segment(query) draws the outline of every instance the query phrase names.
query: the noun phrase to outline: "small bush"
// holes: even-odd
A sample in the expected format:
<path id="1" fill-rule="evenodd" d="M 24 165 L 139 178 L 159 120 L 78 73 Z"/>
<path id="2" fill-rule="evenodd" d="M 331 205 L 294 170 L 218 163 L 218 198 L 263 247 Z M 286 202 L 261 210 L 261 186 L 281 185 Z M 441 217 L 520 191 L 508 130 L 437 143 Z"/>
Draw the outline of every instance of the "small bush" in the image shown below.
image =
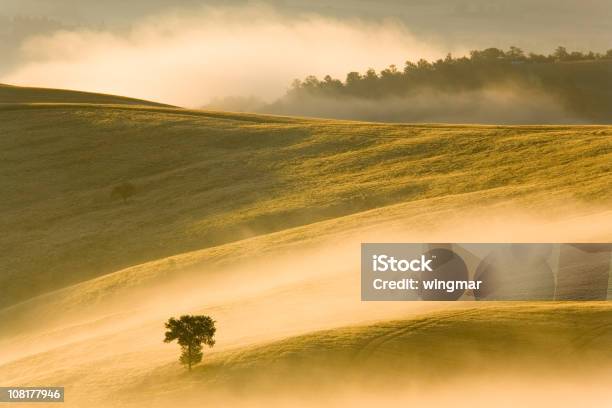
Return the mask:
<path id="1" fill-rule="evenodd" d="M 121 198 L 124 204 L 127 203 L 128 199 L 135 194 L 136 190 L 135 186 L 128 182 L 123 183 L 118 185 L 114 187 L 111 192 L 111 199 Z"/>

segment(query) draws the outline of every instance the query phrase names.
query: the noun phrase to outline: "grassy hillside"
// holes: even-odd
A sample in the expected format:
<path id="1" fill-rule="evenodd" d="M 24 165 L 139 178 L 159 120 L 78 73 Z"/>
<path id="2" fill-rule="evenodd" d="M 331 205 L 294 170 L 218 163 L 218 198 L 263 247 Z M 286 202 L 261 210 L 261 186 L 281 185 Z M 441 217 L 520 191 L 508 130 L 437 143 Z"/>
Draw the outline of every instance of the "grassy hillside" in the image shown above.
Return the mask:
<path id="1" fill-rule="evenodd" d="M 112 95 L 85 92 L 68 90 L 28 87 L 20 87 L 0 84 L 0 104 L 33 103 L 80 103 L 103 104 L 118 104 L 135 105 L 158 106 L 169 106 L 163 104 L 137 99 Z"/>
<path id="2" fill-rule="evenodd" d="M 610 378 L 599 374 L 612 367 L 612 307 L 607 303 L 360 302 L 358 243 L 367 240 L 497 240 L 611 240 L 612 126 L 486 126 L 396 125 L 198 111 L 109 101 L 63 103 L 33 99 L 24 104 L 15 100 L 0 104 L 0 176 L 2 180 L 0 243 L 6 254 L 0 267 L 0 383 L 15 385 L 60 384 L 66 387 L 66 406 L 145 406 L 150 407 L 215 405 L 240 407 L 242 395 L 249 398 L 247 406 L 274 406 L 269 396 L 287 398 L 284 405 L 329 406 L 327 396 L 351 395 L 337 406 L 363 406 L 363 390 L 371 389 L 379 402 L 379 385 L 411 391 L 401 397 L 424 406 L 436 406 L 414 392 L 436 384 L 434 396 L 449 391 L 445 380 L 458 381 L 465 395 L 481 395 L 480 380 L 497 399 L 493 378 L 509 390 L 517 379 L 524 380 L 514 392 L 522 396 L 555 381 L 570 381 L 583 404 L 597 406 L 593 390 Z M 185 313 L 204 313 L 214 317 L 218 327 L 216 348 L 205 351 L 205 362 L 189 374 L 177 363 L 178 345 L 162 343 L 164 320 Z M 125 181 L 135 185 L 135 194 L 124 203 L 110 196 L 114 187 Z M 535 219 L 512 218 L 516 209 L 534 209 Z M 475 406 L 472 398 L 463 398 L 452 406 Z"/>
<path id="3" fill-rule="evenodd" d="M 319 288 L 319 304 L 344 302 L 347 309 L 355 307 L 358 300 L 359 272 L 359 259 L 354 252 L 361 242 L 391 241 L 398 242 L 439 242 L 444 240 L 454 242 L 608 242 L 612 241 L 612 212 L 589 208 L 578 213 L 573 203 L 563 203 L 565 196 L 546 193 L 536 193 L 523 188 L 501 188 L 486 191 L 412 201 L 319 222 L 143 263 L 70 286 L 0 310 L 0 320 L 4 322 L 0 343 L 19 333 L 31 330 L 44 331 L 69 318 L 74 327 L 112 315 L 129 317 L 131 308 L 152 307 L 151 303 L 160 302 L 171 311 L 179 304 L 184 304 L 185 310 L 202 307 L 202 302 L 209 303 L 212 293 L 230 294 L 236 292 L 248 298 L 254 295 L 232 285 L 238 280 L 257 282 L 265 287 L 295 287 L 293 298 L 304 295 L 300 285 L 307 281 L 320 286 L 321 275 L 325 276 L 325 288 Z M 516 208 L 535 207 L 530 214 L 515 214 Z M 71 328 L 70 332 L 57 331 L 54 336 L 61 339 L 75 333 Z M 510 195 L 525 198 L 500 201 Z M 169 313 L 161 305 L 153 304 L 165 314 Z M 324 254 L 333 256 L 334 261 L 329 261 Z M 612 299 L 612 280 L 608 296 Z M 251 291 L 262 290 L 256 284 Z M 291 259 L 294 264 L 288 265 L 286 259 Z M 163 292 L 163 301 L 158 298 Z"/>
<path id="4" fill-rule="evenodd" d="M 612 305 L 604 303 L 582 304 L 523 304 L 514 306 L 488 306 L 451 311 L 442 311 L 408 320 L 393 321 L 370 325 L 324 331 L 286 339 L 266 345 L 220 353 L 207 363 L 196 368 L 198 379 L 204 383 L 230 382 L 256 388 L 260 385 L 257 379 L 269 385 L 285 381 L 323 385 L 325 381 L 340 375 L 346 380 L 361 376 L 365 380 L 388 379 L 398 375 L 413 381 L 456 376 L 459 372 L 478 370 L 485 372 L 498 370 L 503 361 L 506 370 L 543 367 L 558 367 L 568 364 L 575 370 L 588 366 L 603 367 L 612 363 L 612 350 L 608 347 L 612 339 Z M 419 376 L 406 376 L 407 370 Z"/>
<path id="5" fill-rule="evenodd" d="M 189 374 L 176 361 L 176 345 L 167 345 L 163 351 L 157 338 L 150 342 L 141 329 L 137 347 L 128 347 L 125 334 L 101 335 L 2 366 L 0 380 L 21 384 L 58 382 L 66 386 L 68 406 L 167 406 L 180 400 L 182 407 L 201 406 L 203 400 L 228 405 L 235 398 L 245 397 L 251 407 L 262 397 L 286 398 L 294 402 L 284 404 L 291 406 L 300 401 L 307 406 L 319 406 L 330 397 L 347 393 L 357 399 L 367 390 L 384 399 L 383 389 L 392 391 L 391 401 L 421 399 L 419 391 L 435 385 L 436 392 L 428 397 L 430 401 L 460 380 L 461 393 L 476 393 L 481 382 L 491 391 L 509 393 L 518 379 L 522 392 L 546 394 L 547 385 L 553 384 L 557 397 L 563 380 L 570 382 L 570 391 L 581 397 L 583 402 L 596 407 L 599 396 L 591 392 L 599 386 L 606 387 L 612 356 L 609 345 L 612 340 L 612 306 L 606 303 L 523 303 L 472 306 L 458 310 L 437 312 L 406 319 L 380 322 L 316 332 L 269 343 L 255 343 L 245 347 L 206 351 L 204 363 Z M 475 406 L 472 398 L 459 398 L 454 406 Z"/>
<path id="6" fill-rule="evenodd" d="M 167 108 L 54 103 L 50 104 L 14 104 L 0 108 L 0 172 L 3 182 L 2 212 L 0 244 L 12 256 L 4 258 L 0 271 L 1 307 L 48 291 L 151 260 L 393 204 L 480 192 L 479 201 L 490 193 L 497 199 L 544 197 L 548 194 L 599 204 L 607 203 L 612 197 L 612 127 L 538 126 L 525 127 L 412 125 L 395 125 L 207 112 Z M 136 187 L 136 195 L 125 204 L 109 198 L 113 187 L 127 180 Z"/>

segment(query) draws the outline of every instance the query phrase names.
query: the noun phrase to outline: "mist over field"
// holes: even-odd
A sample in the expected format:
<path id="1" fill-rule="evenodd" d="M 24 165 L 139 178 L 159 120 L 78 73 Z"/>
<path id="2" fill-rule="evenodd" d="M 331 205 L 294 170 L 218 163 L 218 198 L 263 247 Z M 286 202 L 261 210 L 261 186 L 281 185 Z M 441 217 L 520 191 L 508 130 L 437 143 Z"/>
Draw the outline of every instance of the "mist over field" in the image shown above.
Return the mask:
<path id="1" fill-rule="evenodd" d="M 371 21 L 392 18 L 404 24 L 421 37 L 436 41 L 445 48 L 453 49 L 465 45 L 476 48 L 496 45 L 505 48 L 511 45 L 532 49 L 537 52 L 544 52 L 562 43 L 571 48 L 590 49 L 602 51 L 609 47 L 609 31 L 612 25 L 608 0 L 517 0 L 513 1 L 499 0 L 407 0 L 320 0 L 315 2 L 303 0 L 186 0 L 178 2 L 170 0 L 134 0 L 127 3 L 117 0 L 110 0 L 102 3 L 91 0 L 57 0 L 52 3 L 38 0 L 0 0 L 0 15 L 7 17 L 44 17 L 68 26 L 75 25 L 104 26 L 115 29 L 124 28 L 147 16 L 160 15 L 179 9 L 192 11 L 202 7 L 248 7 L 254 5 L 265 5 L 277 9 L 283 16 L 292 17 L 306 13 L 346 20 L 357 18 Z M 13 26 L 23 32 L 41 30 L 18 22 Z"/>
<path id="2" fill-rule="evenodd" d="M 9 386 L 64 385 L 67 407 L 193 407 L 203 403 L 244 407 L 273 406 L 337 406 L 418 401 L 427 406 L 447 406 L 459 392 L 493 397 L 516 392 L 528 403 L 546 404 L 553 389 L 555 406 L 568 408 L 577 400 L 596 406 L 610 398 L 609 381 L 612 364 L 609 302 L 473 302 L 474 293 L 463 293 L 463 302 L 361 302 L 360 297 L 360 242 L 610 242 L 612 227 L 610 176 L 611 126 L 504 126 L 365 123 L 180 109 L 117 96 L 42 89 L 0 86 L 1 173 L 4 186 L 1 245 L 12 250 L 0 266 L 0 384 Z M 215 348 L 205 348 L 203 361 L 188 372 L 178 361 L 178 346 L 163 342 L 163 326 L 169 317 L 201 313 L 216 319 Z M 133 186 L 132 196 L 119 201 L 113 192 L 127 181 Z M 488 406 L 463 397 L 454 406 Z M 464 254 L 470 266 L 481 260 L 473 254 Z M 551 269 L 562 255 L 550 257 Z"/>
<path id="3" fill-rule="evenodd" d="M 606 407 L 612 403 L 612 302 L 612 130 L 612 5 L 609 0 L 132 0 L 0 0 L 0 310 L 0 399 L 17 398 L 3 387 L 64 387 L 66 408 L 318 407 L 422 406 L 435 408 Z M 408 249 L 395 252 L 367 248 L 400 247 L 367 243 L 404 243 Z M 405 265 L 411 278 L 400 281 L 393 264 Z M 417 287 L 399 286 L 418 276 Z"/>
<path id="4" fill-rule="evenodd" d="M 351 71 L 380 70 L 394 64 L 400 67 L 408 60 L 435 60 L 449 54 L 461 57 L 476 48 L 518 46 L 530 52 L 549 52 L 561 44 L 575 50 L 604 52 L 611 47 L 606 34 L 611 25 L 606 1 L 523 2 L 445 1 L 428 2 L 366 1 L 317 2 L 287 1 L 246 2 L 190 1 L 179 4 L 170 1 L 134 2 L 120 7 L 68 0 L 55 3 L 53 7 L 34 1 L 1 0 L 0 47 L 6 56 L 0 64 L 0 83 L 19 85 L 75 89 L 131 96 L 180 106 L 367 120 L 490 123 L 583 123 L 593 119 L 573 111 L 555 94 L 528 87 L 498 85 L 474 92 L 425 90 L 416 95 L 385 97 L 379 100 L 352 98 L 313 97 L 298 103 L 283 98 L 292 81 L 310 75 L 343 78 Z"/>
<path id="5" fill-rule="evenodd" d="M 446 92 L 424 89 L 411 96 L 393 96 L 371 99 L 352 97 L 336 97 L 312 96 L 295 102 L 288 98 L 269 105 L 256 105 L 254 110 L 287 115 L 300 115 L 355 120 L 391 122 L 460 123 L 509 124 L 572 124 L 589 123 L 588 117 L 583 117 L 564 106 L 561 100 L 543 92 L 519 86 L 489 87 L 483 90 Z M 209 104 L 211 108 L 234 110 L 241 110 L 240 101 L 227 100 Z M 254 105 L 247 105 L 247 109 Z"/>
<path id="6" fill-rule="evenodd" d="M 79 28 L 56 31 L 49 35 L 26 38 L 21 46 L 22 63 L 0 77 L 0 82 L 18 85 L 79 89 L 132 96 L 182 106 L 197 107 L 216 97 L 239 95 L 254 95 L 269 102 L 282 95 L 293 79 L 311 74 L 323 75 L 329 73 L 340 75 L 353 67 L 367 68 L 372 65 L 380 69 L 390 62 L 402 63 L 405 58 L 440 57 L 444 51 L 415 38 L 406 27 L 396 21 L 374 22 L 351 19 L 344 20 L 312 14 L 287 17 L 266 6 L 247 6 L 243 8 L 222 7 L 172 12 L 139 20 L 123 31 Z"/>
<path id="7" fill-rule="evenodd" d="M 220 248 L 191 253 L 130 268 L 0 310 L 5 327 L 0 337 L 0 381 L 4 383 L 62 383 L 71 397 L 66 406 L 142 406 L 163 407 L 178 401 L 181 407 L 200 406 L 204 398 L 209 403 L 248 407 L 269 406 L 364 406 L 375 403 L 389 405 L 399 401 L 418 401 L 429 406 L 486 407 L 498 395 L 518 391 L 521 402 L 542 404 L 562 398 L 555 406 L 572 408 L 577 400 L 594 405 L 610 397 L 608 356 L 602 352 L 611 333 L 601 329 L 602 320 L 610 315 L 604 304 L 588 304 L 582 309 L 578 304 L 455 302 L 359 302 L 359 260 L 354 251 L 362 241 L 377 240 L 549 242 L 553 240 L 594 241 L 612 239 L 610 233 L 611 213 L 592 208 L 567 206 L 564 216 L 540 217 L 508 206 L 467 210 L 418 225 L 417 216 L 400 221 L 391 216 L 386 227 L 376 215 L 371 221 L 348 218 L 341 220 L 326 234 L 316 225 L 278 237 L 261 237 Z M 214 350 L 206 352 L 204 364 L 188 375 L 175 361 L 175 348 L 160 341 L 159 330 L 166 316 L 199 311 L 213 314 L 221 329 Z M 584 332 L 573 332 L 581 317 L 565 317 L 581 310 L 604 314 L 586 326 L 593 336 L 588 348 L 581 347 Z M 457 399 L 457 393 L 485 395 L 485 400 Z M 500 340 L 497 330 L 504 330 L 509 340 Z M 558 355 L 549 350 L 571 350 Z"/>

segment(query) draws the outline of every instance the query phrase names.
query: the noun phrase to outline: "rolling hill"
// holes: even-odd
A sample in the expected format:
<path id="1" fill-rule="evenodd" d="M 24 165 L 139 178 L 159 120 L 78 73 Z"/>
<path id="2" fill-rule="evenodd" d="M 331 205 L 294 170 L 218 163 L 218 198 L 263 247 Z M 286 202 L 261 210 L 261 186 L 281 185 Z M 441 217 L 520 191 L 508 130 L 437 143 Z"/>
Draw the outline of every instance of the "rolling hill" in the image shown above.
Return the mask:
<path id="1" fill-rule="evenodd" d="M 0 380 L 27 384 L 32 382 L 64 384 L 71 399 L 67 406 L 167 406 L 178 403 L 183 407 L 200 406 L 203 402 L 236 406 L 270 405 L 281 406 L 298 404 L 309 405 L 346 406 L 348 397 L 359 406 L 369 397 L 385 405 L 391 401 L 418 401 L 429 406 L 447 406 L 442 400 L 458 394 L 479 395 L 479 399 L 451 398 L 457 406 L 489 407 L 489 399 L 483 397 L 498 395 L 500 388 L 518 393 L 513 402 L 555 398 L 566 392 L 572 398 L 555 400 L 555 406 L 573 407 L 577 397 L 585 404 L 596 405 L 611 396 L 606 386 L 612 360 L 609 345 L 612 340 L 612 307 L 605 302 L 596 304 L 543 303 L 500 304 L 435 312 L 404 319 L 326 330 L 255 345 L 229 348 L 207 353 L 204 363 L 189 374 L 173 360 L 170 346 L 140 346 L 122 355 L 107 353 L 109 346 L 115 351 L 126 339 L 116 335 L 84 340 L 2 366 Z M 37 372 L 29 372 L 25 367 L 38 365 Z"/>
<path id="2" fill-rule="evenodd" d="M 77 103 L 100 104 L 115 104 L 169 107 L 169 105 L 131 98 L 119 96 L 70 90 L 27 87 L 22 87 L 0 84 L 0 104 L 49 103 Z"/>
<path id="3" fill-rule="evenodd" d="M 1 173 L 4 186 L 0 209 L 3 213 L 1 244 L 11 255 L 1 265 L 0 282 L 3 288 L 0 304 L 6 306 L 56 289 L 148 261 L 390 205 L 474 193 L 486 201 L 488 193 L 500 200 L 550 195 L 550 200 L 574 200 L 603 205 L 611 199 L 612 126 L 498 126 L 396 125 L 200 111 L 137 105 L 138 101 L 94 95 L 97 104 L 81 103 L 87 94 L 2 87 L 0 114 Z M 127 181 L 136 186 L 136 195 L 124 204 L 109 197 L 114 186 Z M 79 103 L 57 102 L 66 95 L 66 100 Z"/>
<path id="4" fill-rule="evenodd" d="M 0 385 L 65 385 L 67 406 L 238 406 L 362 406 L 397 401 L 393 396 L 426 406 L 489 406 L 493 398 L 499 407 L 517 400 L 498 401 L 500 386 L 535 406 L 546 406 L 552 388 L 565 396 L 554 406 L 597 405 L 609 398 L 612 307 L 607 303 L 360 302 L 358 243 L 366 241 L 458 242 L 463 241 L 611 241 L 612 126 L 501 126 L 369 123 L 189 110 L 106 96 L 86 101 L 57 98 L 55 91 L 12 89 L 14 96 L 0 92 L 0 172 L 3 184 L 0 243 L 5 251 L 0 271 Z M 184 313 L 205 313 L 214 317 L 219 327 L 215 349 L 205 351 L 205 362 L 188 375 L 177 361 L 177 345 L 162 343 L 164 320 Z M 127 181 L 137 190 L 125 203 L 111 198 L 112 188 Z"/>
<path id="5" fill-rule="evenodd" d="M 395 376 L 399 383 L 425 381 L 432 378 L 442 379 L 456 376 L 465 370 L 469 372 L 480 371 L 486 375 L 496 372 L 496 365 L 504 361 L 507 371 L 520 370 L 526 363 L 536 368 L 552 367 L 576 370 L 603 367 L 612 363 L 612 352 L 608 346 L 612 340 L 612 305 L 605 303 L 587 305 L 573 304 L 534 304 L 525 303 L 517 305 L 498 305 L 476 308 L 472 307 L 426 314 L 406 320 L 396 320 L 368 325 L 321 331 L 253 347 L 234 350 L 217 354 L 205 365 L 198 367 L 195 374 L 202 383 L 217 384 L 222 381 L 235 386 L 258 388 L 262 386 L 294 381 L 306 386 L 322 386 L 340 371 L 345 380 L 387 381 Z M 408 370 L 418 373 L 418 377 L 405 375 Z"/>

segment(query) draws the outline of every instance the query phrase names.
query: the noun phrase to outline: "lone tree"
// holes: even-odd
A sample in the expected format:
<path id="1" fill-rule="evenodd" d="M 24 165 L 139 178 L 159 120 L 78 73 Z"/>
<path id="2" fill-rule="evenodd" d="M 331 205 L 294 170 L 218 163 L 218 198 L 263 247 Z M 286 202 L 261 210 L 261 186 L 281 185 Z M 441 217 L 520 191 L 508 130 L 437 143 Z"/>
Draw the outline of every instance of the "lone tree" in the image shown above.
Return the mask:
<path id="1" fill-rule="evenodd" d="M 124 204 L 127 202 L 128 198 L 134 195 L 137 189 L 132 184 L 128 182 L 124 182 L 114 187 L 111 192 L 111 199 L 121 198 Z"/>
<path id="2" fill-rule="evenodd" d="M 211 317 L 202 315 L 197 316 L 187 315 L 183 315 L 179 319 L 171 318 L 164 324 L 167 329 L 164 341 L 168 343 L 177 340 L 182 350 L 179 360 L 182 364 L 187 365 L 190 372 L 193 364 L 194 365 L 202 361 L 202 345 L 204 344 L 210 347 L 214 346 L 215 342 L 213 338 L 216 331 L 215 322 Z"/>

